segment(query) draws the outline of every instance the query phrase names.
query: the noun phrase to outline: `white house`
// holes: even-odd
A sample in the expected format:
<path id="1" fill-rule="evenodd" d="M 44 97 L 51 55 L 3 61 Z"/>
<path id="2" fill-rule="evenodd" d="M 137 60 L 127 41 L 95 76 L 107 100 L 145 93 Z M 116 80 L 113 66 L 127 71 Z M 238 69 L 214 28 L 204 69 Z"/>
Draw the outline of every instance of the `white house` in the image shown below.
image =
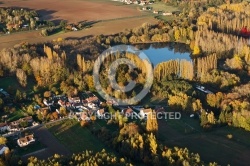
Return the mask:
<path id="1" fill-rule="evenodd" d="M 97 116 L 99 117 L 103 117 L 105 112 L 105 110 L 103 109 L 99 109 L 97 112 Z"/>
<path id="2" fill-rule="evenodd" d="M 88 107 L 92 109 L 96 109 L 96 104 L 92 103 L 88 103 Z"/>
<path id="3" fill-rule="evenodd" d="M 79 30 L 75 27 L 72 27 L 72 31 L 77 31 Z"/>
<path id="4" fill-rule="evenodd" d="M 49 101 L 46 99 L 44 99 L 43 102 L 46 106 L 50 106 L 54 104 L 54 101 Z"/>
<path id="5" fill-rule="evenodd" d="M 34 136 L 35 135 L 31 134 L 29 135 L 28 135 L 24 137 L 20 138 L 17 140 L 17 144 L 21 147 L 27 146 L 28 145 L 33 142 L 35 142 Z"/>
<path id="6" fill-rule="evenodd" d="M 165 12 L 163 13 L 162 14 L 162 15 L 167 16 L 169 16 L 173 14 L 170 12 Z"/>
<path id="7" fill-rule="evenodd" d="M 81 115 L 81 120 L 89 121 L 90 119 L 87 112 L 82 112 Z"/>
<path id="8" fill-rule="evenodd" d="M 147 115 L 150 113 L 152 113 L 152 109 L 150 108 L 148 109 L 141 109 L 139 115 L 140 113 L 141 118 L 147 118 Z"/>

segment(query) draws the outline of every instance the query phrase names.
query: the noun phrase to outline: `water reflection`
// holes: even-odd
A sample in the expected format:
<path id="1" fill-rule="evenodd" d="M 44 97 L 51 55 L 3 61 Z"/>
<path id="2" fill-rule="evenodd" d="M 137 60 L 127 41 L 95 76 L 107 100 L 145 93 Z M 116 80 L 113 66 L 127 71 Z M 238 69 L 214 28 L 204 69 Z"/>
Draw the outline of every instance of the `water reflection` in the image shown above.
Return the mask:
<path id="1" fill-rule="evenodd" d="M 190 51 L 189 45 L 178 43 L 155 43 L 151 44 L 141 44 L 135 45 L 135 47 L 143 51 L 149 58 L 152 64 L 155 66 L 160 63 L 163 62 L 171 60 L 180 59 L 180 60 L 182 59 L 191 60 L 190 54 L 191 50 Z"/>

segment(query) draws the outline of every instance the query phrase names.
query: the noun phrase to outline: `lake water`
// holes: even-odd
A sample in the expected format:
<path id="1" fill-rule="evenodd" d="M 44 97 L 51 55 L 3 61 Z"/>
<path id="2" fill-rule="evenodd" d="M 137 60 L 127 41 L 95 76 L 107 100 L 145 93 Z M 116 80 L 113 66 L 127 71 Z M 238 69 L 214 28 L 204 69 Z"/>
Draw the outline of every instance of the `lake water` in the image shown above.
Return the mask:
<path id="1" fill-rule="evenodd" d="M 151 44 L 144 44 L 136 45 L 134 46 L 144 52 L 150 60 L 153 65 L 155 66 L 160 63 L 166 61 L 179 59 L 179 60 L 183 59 L 187 60 L 191 60 L 190 53 L 191 51 L 188 45 L 184 44 L 176 43 L 155 43 Z"/>

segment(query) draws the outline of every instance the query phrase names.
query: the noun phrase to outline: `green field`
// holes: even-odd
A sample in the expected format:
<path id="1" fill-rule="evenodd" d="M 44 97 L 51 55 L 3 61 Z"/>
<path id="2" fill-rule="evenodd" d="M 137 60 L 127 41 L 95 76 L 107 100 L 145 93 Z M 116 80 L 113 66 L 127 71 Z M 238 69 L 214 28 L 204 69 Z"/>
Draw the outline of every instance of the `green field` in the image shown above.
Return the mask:
<path id="1" fill-rule="evenodd" d="M 177 146 L 185 148 L 186 147 L 192 152 L 199 153 L 203 161 L 208 162 L 215 161 L 222 165 L 228 165 L 226 164 L 237 165 L 246 165 L 250 151 L 250 133 L 241 129 L 237 128 L 227 127 L 223 127 L 215 128 L 208 132 L 204 131 L 199 125 L 199 120 L 191 118 L 184 114 L 180 120 L 159 120 L 159 138 L 161 142 L 167 146 L 172 147 Z M 228 134 L 232 134 L 233 138 L 228 140 L 227 136 Z"/>
<path id="2" fill-rule="evenodd" d="M 153 7 L 153 10 L 160 11 L 171 12 L 180 10 L 176 7 L 167 5 L 163 2 L 157 2 L 155 3 L 147 6 Z"/>
<path id="3" fill-rule="evenodd" d="M 75 120 L 67 120 L 56 123 L 52 125 L 48 125 L 46 126 L 51 133 L 63 144 L 72 152 L 74 153 L 81 152 L 87 150 L 91 150 L 96 151 L 94 152 L 100 151 L 103 149 L 107 149 L 104 144 L 93 135 L 88 128 L 84 128 L 80 126 L 79 122 Z"/>
<path id="4" fill-rule="evenodd" d="M 27 154 L 35 152 L 43 149 L 46 148 L 45 145 L 44 145 L 38 141 L 35 142 L 25 147 L 20 148 L 22 147 L 20 147 L 17 149 L 18 153 L 20 156 L 27 155 Z"/>

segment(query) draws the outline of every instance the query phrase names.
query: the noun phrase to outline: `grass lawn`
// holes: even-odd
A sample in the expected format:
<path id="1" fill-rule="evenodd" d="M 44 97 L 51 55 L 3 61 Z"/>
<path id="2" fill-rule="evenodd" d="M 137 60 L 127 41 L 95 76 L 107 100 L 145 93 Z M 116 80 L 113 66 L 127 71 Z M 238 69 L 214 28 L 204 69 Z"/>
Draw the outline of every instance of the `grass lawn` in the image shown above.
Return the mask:
<path id="1" fill-rule="evenodd" d="M 25 116 L 24 115 L 24 114 L 22 110 L 18 110 L 14 112 L 9 115 L 7 121 L 14 121 L 19 119 Z"/>
<path id="2" fill-rule="evenodd" d="M 155 3 L 148 6 L 153 7 L 153 10 L 160 11 L 171 12 L 180 10 L 176 7 L 167 5 L 163 2 L 155 2 Z"/>
<path id="3" fill-rule="evenodd" d="M 181 120 L 169 120 L 165 121 L 163 120 L 159 121 L 159 140 L 168 147 L 172 147 L 176 146 L 184 148 L 186 147 L 192 152 L 200 154 L 202 160 L 206 162 L 210 162 L 214 161 L 220 164 L 225 165 L 229 164 L 234 165 L 244 165 L 249 162 L 250 148 L 250 133 L 241 129 L 229 127 L 221 127 L 213 129 L 209 132 L 205 132 L 199 125 L 199 120 L 191 118 L 183 113 Z M 232 134 L 233 138 L 228 140 L 227 134 Z"/>
<path id="4" fill-rule="evenodd" d="M 39 150 L 41 150 L 47 147 L 40 142 L 38 141 L 35 142 L 25 147 L 18 147 L 17 150 L 18 155 L 22 156 L 30 153 L 35 152 Z"/>
<path id="5" fill-rule="evenodd" d="M 51 133 L 63 144 L 70 150 L 74 153 L 81 152 L 85 150 L 91 150 L 96 151 L 94 152 L 100 151 L 103 149 L 107 149 L 104 144 L 93 135 L 88 128 L 84 128 L 80 126 L 79 122 L 78 122 L 74 120 L 64 120 L 66 121 L 61 121 L 61 122 L 46 126 Z"/>

